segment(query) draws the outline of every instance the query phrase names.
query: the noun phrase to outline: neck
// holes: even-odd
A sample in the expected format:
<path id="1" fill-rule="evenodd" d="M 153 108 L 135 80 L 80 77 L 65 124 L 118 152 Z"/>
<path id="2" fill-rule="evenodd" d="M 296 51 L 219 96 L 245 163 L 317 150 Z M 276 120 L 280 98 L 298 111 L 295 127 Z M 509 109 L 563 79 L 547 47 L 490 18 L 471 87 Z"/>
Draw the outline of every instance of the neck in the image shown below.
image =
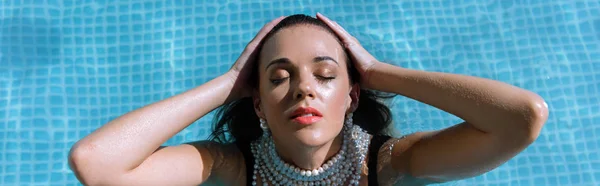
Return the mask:
<path id="1" fill-rule="evenodd" d="M 287 163 L 292 164 L 300 168 L 307 170 L 311 170 L 316 169 L 320 167 L 330 159 L 338 153 L 341 148 L 342 144 L 343 137 L 343 133 L 340 133 L 335 139 L 331 141 L 319 146 L 309 146 L 297 144 L 292 144 L 280 143 L 279 140 L 274 140 L 277 152 L 281 159 Z"/>

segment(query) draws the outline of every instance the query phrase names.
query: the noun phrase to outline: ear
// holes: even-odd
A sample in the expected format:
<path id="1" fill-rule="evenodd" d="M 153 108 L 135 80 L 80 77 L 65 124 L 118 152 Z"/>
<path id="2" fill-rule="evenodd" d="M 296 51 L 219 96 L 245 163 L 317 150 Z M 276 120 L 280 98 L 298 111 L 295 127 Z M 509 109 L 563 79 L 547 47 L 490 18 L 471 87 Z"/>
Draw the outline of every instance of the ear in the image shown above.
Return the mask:
<path id="1" fill-rule="evenodd" d="M 360 93 L 360 85 L 357 83 L 356 83 L 352 85 L 349 95 L 351 99 L 349 100 L 347 113 L 353 112 L 358 108 Z"/>
<path id="2" fill-rule="evenodd" d="M 262 108 L 261 104 L 260 95 L 258 91 L 259 90 L 255 90 L 254 89 L 252 98 L 253 100 L 253 105 L 255 112 L 259 118 L 265 118 L 264 110 Z"/>

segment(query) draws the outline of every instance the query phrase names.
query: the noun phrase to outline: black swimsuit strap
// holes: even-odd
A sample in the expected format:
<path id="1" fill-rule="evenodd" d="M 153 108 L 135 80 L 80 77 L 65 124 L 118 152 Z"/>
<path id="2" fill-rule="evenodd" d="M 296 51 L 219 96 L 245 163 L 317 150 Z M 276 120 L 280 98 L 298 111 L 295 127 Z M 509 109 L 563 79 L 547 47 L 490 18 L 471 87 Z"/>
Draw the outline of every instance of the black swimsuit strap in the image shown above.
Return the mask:
<path id="1" fill-rule="evenodd" d="M 391 138 L 390 136 L 377 135 L 372 137 L 369 148 L 369 152 L 368 156 L 369 158 L 367 166 L 368 166 L 368 185 L 378 185 L 377 172 L 377 162 L 378 154 L 379 150 L 383 144 Z"/>

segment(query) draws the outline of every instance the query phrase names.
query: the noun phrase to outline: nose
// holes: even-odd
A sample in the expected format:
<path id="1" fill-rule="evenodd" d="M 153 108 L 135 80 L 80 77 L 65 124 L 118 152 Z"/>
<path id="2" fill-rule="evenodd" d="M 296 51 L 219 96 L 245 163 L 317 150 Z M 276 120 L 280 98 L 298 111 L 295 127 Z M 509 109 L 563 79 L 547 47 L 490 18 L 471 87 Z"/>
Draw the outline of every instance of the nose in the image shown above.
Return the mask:
<path id="1" fill-rule="evenodd" d="M 309 98 L 311 99 L 315 98 L 314 82 L 314 78 L 310 78 L 313 76 L 307 74 L 305 75 L 300 75 L 300 76 L 297 80 L 297 86 L 295 90 L 293 95 L 295 99 L 305 99 Z"/>

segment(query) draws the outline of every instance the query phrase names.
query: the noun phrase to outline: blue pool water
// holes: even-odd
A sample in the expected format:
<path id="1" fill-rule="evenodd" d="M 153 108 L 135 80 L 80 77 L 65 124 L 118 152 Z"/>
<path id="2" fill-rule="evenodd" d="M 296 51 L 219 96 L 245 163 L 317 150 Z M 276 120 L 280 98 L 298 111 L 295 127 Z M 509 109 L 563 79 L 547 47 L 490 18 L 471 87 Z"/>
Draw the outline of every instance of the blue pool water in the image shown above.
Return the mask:
<path id="1" fill-rule="evenodd" d="M 68 167 L 67 160 L 68 151 L 75 142 L 109 121 L 127 112 L 195 87 L 225 72 L 237 57 L 245 45 L 264 24 L 276 16 L 303 13 L 313 15 L 319 11 L 338 22 L 358 38 L 367 49 L 380 60 L 408 68 L 464 74 L 494 79 L 534 91 L 546 99 L 551 112 L 548 122 L 537 141 L 523 152 L 499 168 L 481 176 L 441 185 L 600 185 L 600 3 L 595 0 L 454 0 L 336 1 L 314 0 L 280 2 L 264 0 L 249 3 L 245 1 L 117 1 L 1 0 L 0 5 L 0 185 L 80 185 Z M 418 102 L 399 97 L 392 104 L 396 126 L 404 134 L 417 131 L 439 129 L 460 122 L 458 118 Z M 172 145 L 207 138 L 212 115 L 208 115 L 174 136 L 165 145 Z"/>

